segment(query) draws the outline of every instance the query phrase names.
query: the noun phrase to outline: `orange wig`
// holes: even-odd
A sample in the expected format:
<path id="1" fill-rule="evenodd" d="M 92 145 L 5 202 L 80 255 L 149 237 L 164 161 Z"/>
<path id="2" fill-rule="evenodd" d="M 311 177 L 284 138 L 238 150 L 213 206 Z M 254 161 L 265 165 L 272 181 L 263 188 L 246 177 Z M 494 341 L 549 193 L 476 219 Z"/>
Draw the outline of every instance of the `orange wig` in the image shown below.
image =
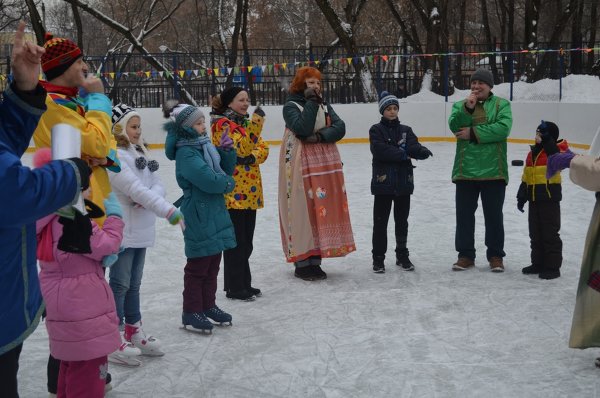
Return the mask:
<path id="1" fill-rule="evenodd" d="M 298 69 L 290 86 L 289 91 L 292 94 L 298 94 L 303 93 L 306 87 L 305 81 L 310 78 L 317 78 L 318 80 L 322 80 L 322 76 L 320 71 L 313 67 L 306 66 Z"/>

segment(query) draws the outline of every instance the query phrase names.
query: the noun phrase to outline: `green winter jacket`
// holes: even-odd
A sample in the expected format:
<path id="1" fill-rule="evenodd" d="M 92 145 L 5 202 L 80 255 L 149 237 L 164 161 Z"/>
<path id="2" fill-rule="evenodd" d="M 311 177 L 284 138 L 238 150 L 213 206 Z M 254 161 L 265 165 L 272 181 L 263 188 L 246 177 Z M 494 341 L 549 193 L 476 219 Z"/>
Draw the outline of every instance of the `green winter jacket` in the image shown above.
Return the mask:
<path id="1" fill-rule="evenodd" d="M 175 171 L 177 183 L 183 191 L 183 197 L 176 205 L 180 203 L 180 209 L 185 219 L 184 241 L 185 245 L 185 254 L 187 258 L 193 258 L 209 256 L 236 247 L 235 231 L 225 204 L 224 194 L 232 191 L 236 185 L 232 176 L 237 158 L 235 150 L 225 151 L 218 149 L 221 160 L 220 164 L 226 175 L 218 174 L 207 164 L 200 149 L 192 146 L 184 146 L 176 148 L 177 137 L 171 130 L 166 138 L 165 151 L 168 159 L 177 161 Z"/>
<path id="2" fill-rule="evenodd" d="M 307 101 L 302 95 L 296 94 L 291 94 L 287 99 L 283 109 L 283 115 L 286 126 L 294 133 L 296 137 L 302 140 L 313 134 L 314 127 L 319 105 L 313 101 Z M 327 103 L 326 109 L 331 121 L 331 125 L 320 130 L 319 132 L 322 137 L 322 142 L 336 142 L 343 138 L 345 134 L 345 124 L 333 110 L 331 106 Z M 293 103 L 296 103 L 303 107 L 302 111 Z"/>
<path id="3" fill-rule="evenodd" d="M 482 103 L 478 102 L 472 114 L 467 111 L 464 105 L 465 101 L 456 102 L 453 106 L 449 121 L 449 128 L 454 134 L 464 127 L 473 127 L 473 137 L 470 141 L 457 139 L 455 159 L 452 174 L 452 181 L 463 180 L 497 180 L 501 179 L 508 183 L 507 147 L 507 141 L 512 125 L 512 115 L 510 102 L 491 93 L 489 97 Z"/>

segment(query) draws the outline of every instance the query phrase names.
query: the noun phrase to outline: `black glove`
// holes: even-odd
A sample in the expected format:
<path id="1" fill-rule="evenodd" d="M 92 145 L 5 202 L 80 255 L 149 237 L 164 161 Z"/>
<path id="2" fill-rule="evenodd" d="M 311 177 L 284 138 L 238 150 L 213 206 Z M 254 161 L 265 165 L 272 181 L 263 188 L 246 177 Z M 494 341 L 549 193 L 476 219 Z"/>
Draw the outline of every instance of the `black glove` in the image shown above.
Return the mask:
<path id="1" fill-rule="evenodd" d="M 251 155 L 244 157 L 237 157 L 237 164 L 240 165 L 249 165 L 254 164 L 256 160 L 254 155 L 251 154 Z"/>
<path id="2" fill-rule="evenodd" d="M 323 103 L 323 99 L 319 93 L 313 88 L 309 87 L 304 90 L 304 97 L 308 100 L 316 102 L 320 104 Z"/>
<path id="3" fill-rule="evenodd" d="M 255 108 L 254 113 L 261 117 L 265 117 L 265 115 L 266 115 L 264 111 L 260 105 Z"/>
<path id="4" fill-rule="evenodd" d="M 92 227 L 90 219 L 87 215 L 82 215 L 79 211 L 75 211 L 75 216 L 73 220 L 65 217 L 59 217 L 59 221 L 63 226 L 63 232 L 58 242 L 57 248 L 65 252 L 74 253 L 91 253 L 90 240 L 92 233 Z"/>
<path id="5" fill-rule="evenodd" d="M 517 208 L 520 212 L 524 213 L 524 206 L 527 201 L 527 186 L 525 182 L 522 182 L 519 187 L 517 195 Z"/>
<path id="6" fill-rule="evenodd" d="M 66 159 L 73 162 L 76 166 L 79 172 L 81 180 L 81 188 L 83 192 L 89 188 L 89 183 L 90 177 L 92 170 L 87 163 L 83 159 L 73 157 L 73 158 Z"/>
<path id="7" fill-rule="evenodd" d="M 427 148 L 423 146 L 422 146 L 420 150 L 420 155 L 421 159 L 426 159 L 433 156 L 433 153 Z"/>
<path id="8" fill-rule="evenodd" d="M 305 137 L 303 141 L 309 143 L 318 143 L 322 141 L 322 135 L 318 132 L 315 133 L 307 137 Z"/>

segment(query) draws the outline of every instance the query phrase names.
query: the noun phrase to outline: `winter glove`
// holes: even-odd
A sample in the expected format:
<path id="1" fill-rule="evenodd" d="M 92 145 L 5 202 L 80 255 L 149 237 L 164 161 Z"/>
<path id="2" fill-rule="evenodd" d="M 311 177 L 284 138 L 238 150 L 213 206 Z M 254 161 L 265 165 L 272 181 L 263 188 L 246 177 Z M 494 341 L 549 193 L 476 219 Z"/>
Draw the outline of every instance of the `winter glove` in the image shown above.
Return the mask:
<path id="1" fill-rule="evenodd" d="M 89 188 L 89 181 L 92 171 L 88 164 L 83 160 L 79 158 L 75 158 L 66 159 L 73 162 L 77 168 L 79 172 L 81 180 L 81 190 L 84 191 Z"/>
<path id="2" fill-rule="evenodd" d="M 74 253 L 91 253 L 90 240 L 92 233 L 92 225 L 88 215 L 82 215 L 79 211 L 75 211 L 74 218 L 72 219 L 65 217 L 59 217 L 59 223 L 63 225 L 63 232 L 58 242 L 57 248 L 65 252 Z"/>
<path id="3" fill-rule="evenodd" d="M 323 103 L 323 99 L 319 93 L 313 88 L 309 87 L 304 90 L 304 96 L 307 100 L 312 101 L 313 101 L 320 104 Z"/>
<path id="4" fill-rule="evenodd" d="M 244 157 L 237 157 L 237 164 L 240 165 L 249 165 L 254 164 L 256 160 L 254 155 L 251 154 L 251 155 Z"/>
<path id="5" fill-rule="evenodd" d="M 220 138 L 220 140 L 219 147 L 224 150 L 226 151 L 230 151 L 233 147 L 233 141 L 229 135 L 229 129 L 225 129 L 222 134 Z"/>
<path id="6" fill-rule="evenodd" d="M 558 172 L 570 167 L 571 160 L 575 157 L 575 153 L 568 149 L 567 151 L 559 153 L 554 154 L 548 157 L 547 162 L 546 178 L 549 179 L 553 176 Z"/>
<path id="7" fill-rule="evenodd" d="M 166 218 L 169 222 L 172 225 L 176 225 L 184 222 L 184 217 L 182 213 L 179 209 L 175 208 L 173 208 L 168 214 Z"/>
<path id="8" fill-rule="evenodd" d="M 311 143 L 320 143 L 322 140 L 322 135 L 318 132 L 315 133 L 305 138 L 304 137 L 304 142 Z"/>
<path id="9" fill-rule="evenodd" d="M 255 114 L 259 116 L 264 118 L 266 114 L 260 105 L 257 105 L 257 106 L 254 111 Z"/>
<path id="10" fill-rule="evenodd" d="M 115 216 L 121 218 L 123 217 L 122 212 L 122 208 L 114 192 L 111 192 L 108 197 L 104 201 L 105 210 L 106 216 Z"/>
<path id="11" fill-rule="evenodd" d="M 420 157 L 420 159 L 426 159 L 433 156 L 433 153 L 427 148 L 423 146 L 422 146 L 419 153 Z"/>
<path id="12" fill-rule="evenodd" d="M 520 212 L 524 213 L 524 206 L 527 201 L 527 186 L 525 182 L 522 182 L 519 187 L 517 195 L 517 208 Z"/>
<path id="13" fill-rule="evenodd" d="M 102 266 L 106 268 L 109 268 L 116 263 L 119 257 L 119 254 L 125 250 L 125 248 L 121 246 L 118 253 L 115 253 L 107 255 L 102 258 Z"/>

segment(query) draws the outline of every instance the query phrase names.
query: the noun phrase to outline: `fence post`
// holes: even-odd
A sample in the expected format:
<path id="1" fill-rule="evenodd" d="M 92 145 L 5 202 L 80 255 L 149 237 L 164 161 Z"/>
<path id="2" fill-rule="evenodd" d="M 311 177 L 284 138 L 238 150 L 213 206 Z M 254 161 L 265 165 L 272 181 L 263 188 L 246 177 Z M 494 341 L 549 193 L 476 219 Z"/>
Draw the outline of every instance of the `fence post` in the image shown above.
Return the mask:
<path id="1" fill-rule="evenodd" d="M 509 69 L 510 89 L 510 93 L 509 98 L 511 102 L 513 101 L 513 97 L 514 79 L 514 55 L 512 51 L 512 49 L 508 56 L 509 62 Z"/>
<path id="2" fill-rule="evenodd" d="M 562 48 L 559 51 L 559 103 L 562 99 L 562 82 L 564 70 L 564 52 Z"/>
<path id="3" fill-rule="evenodd" d="M 212 73 L 210 73 L 211 79 L 211 97 L 213 97 L 216 95 L 216 77 L 214 76 L 215 62 L 215 51 L 214 46 L 211 46 L 211 65 Z M 211 99 L 212 102 L 212 98 Z"/>
<path id="4" fill-rule="evenodd" d="M 177 83 L 179 79 L 178 62 L 178 58 L 176 54 L 172 54 L 172 58 L 174 70 L 173 79 L 174 77 L 174 98 L 178 100 L 180 99 L 180 88 L 178 84 Z"/>
<path id="5" fill-rule="evenodd" d="M 443 54 L 445 55 L 442 55 L 443 59 L 444 69 L 443 67 L 444 89 L 445 102 L 448 102 L 448 95 L 449 87 L 448 83 L 449 77 L 449 57 L 447 54 Z"/>

